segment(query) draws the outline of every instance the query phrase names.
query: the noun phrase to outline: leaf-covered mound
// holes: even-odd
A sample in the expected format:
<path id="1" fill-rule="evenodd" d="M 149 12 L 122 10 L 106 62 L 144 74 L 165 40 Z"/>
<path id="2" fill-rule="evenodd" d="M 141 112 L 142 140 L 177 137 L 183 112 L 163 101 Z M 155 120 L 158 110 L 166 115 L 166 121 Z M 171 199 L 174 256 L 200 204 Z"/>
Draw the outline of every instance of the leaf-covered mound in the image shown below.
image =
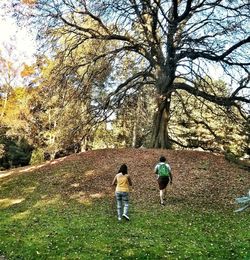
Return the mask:
<path id="1" fill-rule="evenodd" d="M 205 152 L 192 151 L 145 149 L 105 149 L 101 150 L 89 151 L 84 153 L 76 154 L 49 162 L 42 165 L 22 168 L 10 171 L 0 173 L 0 186 L 3 192 L 8 189 L 12 199 L 17 198 L 25 199 L 32 191 L 37 190 L 41 200 L 45 201 L 52 198 L 60 197 L 66 200 L 71 199 L 85 204 L 89 204 L 95 200 L 105 198 L 112 198 L 114 193 L 114 188 L 111 183 L 121 164 L 126 163 L 133 182 L 133 186 L 131 194 L 131 202 L 136 206 L 148 206 L 159 203 L 158 187 L 153 170 L 161 155 L 165 156 L 172 169 L 174 179 L 172 185 L 168 187 L 168 194 L 167 203 L 169 207 L 177 208 L 180 207 L 189 207 L 207 209 L 227 209 L 231 210 L 235 209 L 235 198 L 246 194 L 250 187 L 250 183 L 249 172 L 240 168 L 236 165 L 232 164 L 225 160 L 223 156 Z"/>

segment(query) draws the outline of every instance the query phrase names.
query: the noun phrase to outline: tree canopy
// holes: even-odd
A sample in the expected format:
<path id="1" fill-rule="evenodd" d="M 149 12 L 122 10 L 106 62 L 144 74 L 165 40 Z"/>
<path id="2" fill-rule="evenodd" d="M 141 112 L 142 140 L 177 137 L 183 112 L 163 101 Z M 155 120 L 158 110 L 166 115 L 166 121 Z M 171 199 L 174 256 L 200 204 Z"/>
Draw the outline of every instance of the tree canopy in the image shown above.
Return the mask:
<path id="1" fill-rule="evenodd" d="M 108 92 L 106 105 L 114 106 L 133 88 L 141 89 L 146 85 L 150 85 L 157 90 L 157 97 L 158 109 L 155 115 L 152 139 L 152 146 L 165 148 L 170 146 L 168 128 L 169 115 L 172 93 L 182 90 L 196 97 L 200 97 L 221 106 L 227 107 L 234 106 L 238 108 L 245 117 L 242 103 L 249 103 L 249 59 L 248 55 L 250 38 L 249 33 L 249 1 L 212 0 L 182 1 L 177 0 L 169 1 L 154 0 L 140 1 L 133 0 L 121 1 L 110 1 L 106 0 L 100 1 L 50 1 L 38 0 L 30 6 L 29 13 L 39 30 L 39 37 L 50 37 L 52 46 L 60 46 L 65 55 L 70 55 L 80 46 L 93 41 L 104 42 L 109 47 L 93 55 L 91 60 L 74 63 L 75 68 L 86 67 L 104 59 L 113 61 L 112 74 L 116 73 L 118 67 L 124 69 L 125 59 L 135 60 L 138 66 L 131 67 L 125 78 L 121 76 L 111 82 L 107 80 L 105 84 Z M 215 71 L 221 69 L 230 80 L 231 91 L 227 93 L 214 93 L 203 86 L 198 85 L 199 80 L 211 77 L 211 67 Z M 67 48 L 63 48 L 62 41 L 72 42 Z"/>
<path id="2" fill-rule="evenodd" d="M 12 0 L 13 14 L 18 18 L 25 18 L 37 33 L 37 39 L 41 44 L 35 67 L 25 65 L 21 75 L 32 79 L 29 85 L 37 90 L 29 104 L 30 111 L 29 120 L 40 137 L 41 145 L 33 137 L 33 145 L 38 148 L 51 141 L 53 153 L 73 143 L 81 143 L 81 149 L 87 149 L 87 141 L 97 144 L 102 142 L 93 139 L 97 136 L 111 138 L 111 132 L 123 145 L 138 146 L 145 145 L 156 148 L 188 147 L 195 148 L 199 147 L 214 151 L 231 149 L 233 143 L 245 148 L 232 150 L 242 153 L 248 149 L 249 132 L 248 128 L 250 95 L 249 87 L 250 73 L 249 47 L 250 39 L 249 32 L 250 6 L 249 1 L 211 0 L 174 0 L 170 1 L 160 0 L 129 0 L 119 1 L 101 0 L 95 1 L 55 0 L 47 1 L 43 0 L 21 1 Z M 112 123 L 112 128 L 108 130 L 103 122 Z M 2 104 L 8 101 L 2 99 Z M 100 123 L 99 130 L 96 123 Z M 221 128 L 224 123 L 227 127 Z M 42 123 L 41 129 L 38 122 Z"/>

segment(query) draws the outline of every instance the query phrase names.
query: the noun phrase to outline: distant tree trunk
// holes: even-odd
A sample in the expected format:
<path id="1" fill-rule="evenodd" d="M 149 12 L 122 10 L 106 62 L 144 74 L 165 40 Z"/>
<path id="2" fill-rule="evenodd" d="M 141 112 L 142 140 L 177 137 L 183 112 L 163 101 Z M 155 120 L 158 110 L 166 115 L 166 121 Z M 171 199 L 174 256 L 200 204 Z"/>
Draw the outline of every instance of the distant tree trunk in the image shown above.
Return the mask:
<path id="1" fill-rule="evenodd" d="M 135 148 L 136 146 L 137 140 L 138 130 L 138 126 L 140 114 L 140 96 L 141 94 L 139 90 L 139 92 L 137 102 L 135 117 L 134 122 L 132 136 L 132 147 Z"/>
<path id="2" fill-rule="evenodd" d="M 80 144 L 80 152 L 87 152 L 85 151 L 89 150 L 90 146 L 89 141 L 90 143 L 90 137 L 87 135 L 83 137 Z"/>
<path id="3" fill-rule="evenodd" d="M 7 104 L 7 93 L 6 96 L 4 98 L 4 102 L 1 114 L 0 119 L 1 117 L 1 121 L 3 119 L 5 112 Z"/>
<path id="4" fill-rule="evenodd" d="M 4 118 L 7 105 L 9 96 L 11 92 L 12 86 L 11 88 L 10 84 L 8 84 L 5 86 L 4 87 L 2 95 L 3 99 L 4 99 L 3 106 L 0 118 L 2 120 Z"/>
<path id="5" fill-rule="evenodd" d="M 135 148 L 136 147 L 137 133 L 137 120 L 134 124 L 133 129 L 132 143 L 132 147 Z"/>
<path id="6" fill-rule="evenodd" d="M 50 160 L 54 160 L 56 157 L 56 151 L 53 151 L 49 153 L 50 155 Z"/>
<path id="7" fill-rule="evenodd" d="M 83 138 L 80 144 L 80 152 L 85 152 L 86 150 L 86 148 L 87 144 L 85 143 L 87 143 L 85 138 Z"/>

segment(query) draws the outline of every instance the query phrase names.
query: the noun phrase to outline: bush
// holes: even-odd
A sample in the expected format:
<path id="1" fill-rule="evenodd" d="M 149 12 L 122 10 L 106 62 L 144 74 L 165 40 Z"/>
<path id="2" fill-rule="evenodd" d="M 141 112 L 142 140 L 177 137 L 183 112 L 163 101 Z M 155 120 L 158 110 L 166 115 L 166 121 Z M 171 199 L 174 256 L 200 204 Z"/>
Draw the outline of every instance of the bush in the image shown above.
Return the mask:
<path id="1" fill-rule="evenodd" d="M 32 151 L 33 148 L 29 145 L 27 141 L 23 138 L 19 141 L 11 138 L 9 137 L 2 137 L 2 139 L 0 139 L 0 167 L 7 169 L 14 167 L 24 166 L 29 165 L 30 160 Z"/>
<path id="2" fill-rule="evenodd" d="M 45 160 L 44 156 L 44 152 L 43 149 L 39 148 L 34 150 L 33 151 L 31 157 L 30 164 L 33 165 L 39 164 L 44 162 Z"/>

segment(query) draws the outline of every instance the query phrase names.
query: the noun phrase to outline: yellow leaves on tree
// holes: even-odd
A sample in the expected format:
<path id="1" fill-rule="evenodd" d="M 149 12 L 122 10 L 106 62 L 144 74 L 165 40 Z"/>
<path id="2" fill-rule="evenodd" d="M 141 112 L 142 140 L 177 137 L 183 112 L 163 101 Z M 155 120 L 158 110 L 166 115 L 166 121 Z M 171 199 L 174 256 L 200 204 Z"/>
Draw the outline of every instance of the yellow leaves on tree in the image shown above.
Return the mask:
<path id="1" fill-rule="evenodd" d="M 37 1 L 35 0 L 22 0 L 21 2 L 24 4 L 31 5 L 36 4 Z"/>
<path id="2" fill-rule="evenodd" d="M 20 74 L 21 74 L 21 77 L 27 77 L 33 74 L 34 74 L 35 71 L 33 66 L 30 66 L 26 64 L 24 64 L 24 67 Z"/>

